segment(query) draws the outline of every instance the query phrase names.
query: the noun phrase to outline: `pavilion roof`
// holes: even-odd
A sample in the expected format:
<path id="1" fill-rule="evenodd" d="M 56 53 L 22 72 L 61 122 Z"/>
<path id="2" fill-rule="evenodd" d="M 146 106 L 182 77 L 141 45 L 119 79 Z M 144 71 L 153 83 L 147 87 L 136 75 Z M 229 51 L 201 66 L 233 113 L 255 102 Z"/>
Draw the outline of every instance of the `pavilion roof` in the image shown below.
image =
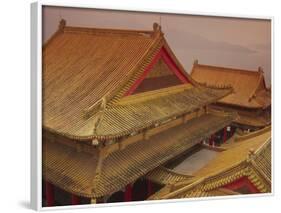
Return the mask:
<path id="1" fill-rule="evenodd" d="M 261 192 L 271 192 L 271 128 L 267 127 L 264 129 L 238 137 L 235 141 L 229 143 L 223 146 L 226 150 L 221 152 L 205 166 L 192 174 L 193 178 L 191 178 L 177 182 L 171 185 L 166 186 L 158 192 L 151 196 L 149 199 L 163 199 L 195 197 L 213 196 L 227 194 L 223 187 L 228 184 L 243 177 L 247 177 L 252 184 Z"/>
<path id="2" fill-rule="evenodd" d="M 230 85 L 234 89 L 234 93 L 233 93 L 222 99 L 218 102 L 221 103 L 236 106 L 248 108 L 265 108 L 271 105 L 271 98 L 270 91 L 266 87 L 263 72 L 260 67 L 258 71 L 245 70 L 233 68 L 213 66 L 208 65 L 198 64 L 198 61 L 195 61 L 192 69 L 191 76 L 195 81 L 211 86 L 226 85 Z"/>
<path id="3" fill-rule="evenodd" d="M 237 113 L 238 116 L 236 120 L 235 121 L 236 124 L 242 125 L 245 127 L 254 127 L 261 128 L 267 126 L 269 126 L 271 123 L 271 119 L 270 112 L 262 111 L 252 111 L 244 110 L 240 108 L 238 110 L 238 108 L 222 106 L 223 105 L 220 105 L 214 104 L 210 107 L 216 110 L 219 110 L 229 112 L 233 112 Z"/>
<path id="4" fill-rule="evenodd" d="M 102 29 L 75 27 L 65 26 L 65 21 L 62 19 L 59 29 L 46 43 L 43 48 L 43 127 L 48 130 L 73 138 L 79 139 L 85 137 L 90 137 L 94 135 L 91 131 L 94 127 L 91 123 L 95 114 L 90 110 L 98 105 L 102 99 L 106 99 L 107 105 L 111 105 L 126 95 L 129 89 L 142 74 L 161 49 L 165 49 L 174 62 L 173 66 L 177 66 L 181 71 L 182 77 L 192 84 L 195 83 L 185 71 L 173 53 L 166 41 L 159 25 L 155 24 L 152 31 L 108 29 Z M 104 134 L 117 134 L 117 132 L 104 132 Z M 108 110 L 109 113 L 114 110 Z M 85 111 L 88 116 L 85 116 Z"/>
<path id="5" fill-rule="evenodd" d="M 82 140 L 86 140 L 95 138 L 100 139 L 114 139 L 129 135 L 161 124 L 182 115 L 193 112 L 202 107 L 214 102 L 230 93 L 232 89 L 224 88 L 217 88 L 195 87 L 190 84 L 182 84 L 184 85 L 175 86 L 128 96 L 120 99 L 113 104 L 107 106 L 106 101 L 101 101 L 96 105 L 93 108 L 87 109 L 77 119 L 75 123 L 66 116 L 61 115 L 59 121 L 58 119 L 47 122 L 52 128 L 45 126 L 46 129 L 59 134 L 72 138 Z"/>

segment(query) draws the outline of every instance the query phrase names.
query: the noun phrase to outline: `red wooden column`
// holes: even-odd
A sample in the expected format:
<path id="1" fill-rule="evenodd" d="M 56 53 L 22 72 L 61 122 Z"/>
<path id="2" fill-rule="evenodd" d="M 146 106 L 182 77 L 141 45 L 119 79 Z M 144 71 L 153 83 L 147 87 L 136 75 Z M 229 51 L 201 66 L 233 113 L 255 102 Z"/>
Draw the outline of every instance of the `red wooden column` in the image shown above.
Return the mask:
<path id="1" fill-rule="evenodd" d="M 132 201 L 132 188 L 131 184 L 128 184 L 125 189 L 124 201 L 126 202 L 131 201 Z"/>
<path id="2" fill-rule="evenodd" d="M 45 182 L 46 192 L 46 204 L 49 208 L 49 206 L 54 206 L 54 185 L 47 181 Z"/>
<path id="3" fill-rule="evenodd" d="M 209 138 L 209 146 L 213 145 L 212 144 L 212 134 Z"/>
<path id="4" fill-rule="evenodd" d="M 148 197 L 153 194 L 153 184 L 152 186 L 153 183 L 149 180 L 147 180 L 147 197 Z"/>
<path id="5" fill-rule="evenodd" d="M 224 127 L 223 132 L 223 143 L 225 143 L 227 139 L 227 127 Z"/>
<path id="6" fill-rule="evenodd" d="M 211 135 L 209 139 L 209 146 L 215 145 L 214 144 L 214 135 Z"/>
<path id="7" fill-rule="evenodd" d="M 234 127 L 231 127 L 230 125 L 230 130 L 231 136 L 233 136 L 235 132 Z"/>
<path id="8" fill-rule="evenodd" d="M 76 195 L 72 194 L 71 195 L 71 204 L 74 205 L 79 205 L 80 203 L 80 197 Z"/>

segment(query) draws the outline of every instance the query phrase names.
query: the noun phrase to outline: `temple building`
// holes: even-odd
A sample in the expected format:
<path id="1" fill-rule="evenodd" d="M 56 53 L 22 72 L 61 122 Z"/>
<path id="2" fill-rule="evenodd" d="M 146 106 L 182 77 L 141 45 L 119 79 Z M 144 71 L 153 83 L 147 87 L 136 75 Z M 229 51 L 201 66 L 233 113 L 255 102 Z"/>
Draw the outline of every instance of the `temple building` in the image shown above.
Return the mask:
<path id="1" fill-rule="evenodd" d="M 216 86 L 208 87 L 194 81 L 186 72 L 170 48 L 159 25 L 154 23 L 152 31 L 83 28 L 66 26 L 66 22 L 62 20 L 57 31 L 46 43 L 43 47 L 43 161 L 42 169 L 43 177 L 43 196 L 44 206 L 69 205 L 144 200 L 151 196 L 165 186 L 152 178 L 152 173 L 162 173 L 166 182 L 184 179 L 188 176 L 179 174 L 164 166 L 170 164 L 201 146 L 216 150 L 213 135 L 220 131 L 225 132 L 223 142 L 228 138 L 225 129 L 238 118 L 236 113 L 217 111 L 208 106 L 231 94 L 234 89 L 226 86 Z"/>
<path id="2" fill-rule="evenodd" d="M 197 59 L 195 61 L 191 73 L 191 77 L 198 82 L 209 86 L 228 85 L 234 89 L 234 92 L 220 100 L 213 106 L 216 109 L 224 111 L 233 111 L 237 112 L 239 116 L 235 123 L 240 129 L 253 131 L 264 127 L 271 124 L 271 91 L 266 86 L 262 68 L 260 66 L 257 71 L 246 70 L 221 67 L 199 64 Z"/>
<path id="3" fill-rule="evenodd" d="M 165 185 L 162 189 L 158 191 L 148 198 L 151 200 L 189 198 L 215 196 L 238 195 L 258 193 L 271 193 L 271 126 L 256 131 L 242 135 L 236 135 L 230 143 L 223 144 L 220 148 L 211 151 L 201 147 L 199 151 L 192 153 L 185 158 L 173 165 L 166 165 L 166 167 L 158 168 L 148 174 L 147 178 Z M 184 160 L 193 164 L 184 164 Z M 163 175 L 165 169 L 169 175 Z"/>

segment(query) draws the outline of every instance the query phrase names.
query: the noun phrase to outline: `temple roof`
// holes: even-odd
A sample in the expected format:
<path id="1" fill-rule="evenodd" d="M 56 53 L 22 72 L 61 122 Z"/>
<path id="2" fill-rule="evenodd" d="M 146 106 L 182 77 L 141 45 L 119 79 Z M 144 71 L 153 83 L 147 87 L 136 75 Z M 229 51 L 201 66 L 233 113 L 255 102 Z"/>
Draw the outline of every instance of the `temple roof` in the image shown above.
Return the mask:
<path id="1" fill-rule="evenodd" d="M 43 97 L 43 127 L 47 130 L 73 139 L 84 140 L 95 138 L 115 138 L 130 134 L 133 131 L 137 131 L 171 118 L 191 111 L 215 101 L 229 94 L 232 90 L 225 88 L 208 88 L 193 84 L 191 78 L 183 70 L 183 75 L 190 83 L 143 93 L 143 95 L 131 95 L 126 98 L 126 92 L 143 72 L 146 67 L 163 46 L 167 50 L 176 63 L 181 67 L 169 48 L 158 25 L 154 25 L 154 31 L 111 30 L 107 29 L 95 29 L 61 26 L 56 34 L 46 44 L 43 49 L 43 86 L 44 90 Z M 151 98 L 140 98 L 146 96 Z"/>
<path id="2" fill-rule="evenodd" d="M 243 177 L 247 177 L 252 184 L 261 192 L 271 192 L 271 128 L 267 127 L 264 129 L 238 137 L 233 141 L 222 146 L 226 151 L 219 152 L 216 157 L 205 166 L 192 174 L 193 178 L 189 178 L 185 180 L 179 181 L 172 185 L 168 185 L 155 194 L 150 197 L 150 199 L 165 199 L 172 198 L 195 197 L 209 196 L 214 195 L 214 191 L 221 190 L 224 186 L 237 180 Z"/>
<path id="3" fill-rule="evenodd" d="M 250 111 L 244 110 L 240 108 L 238 109 L 239 108 L 228 107 L 220 105 L 212 105 L 211 108 L 218 110 L 229 112 L 236 112 L 238 116 L 236 120 L 235 121 L 236 124 L 242 125 L 247 128 L 251 127 L 255 127 L 260 128 L 267 126 L 271 124 L 271 118 L 270 111 L 268 112 L 264 110 L 262 111 Z"/>
<path id="4" fill-rule="evenodd" d="M 217 89 L 194 87 L 189 84 L 183 84 L 183 85 L 166 88 L 128 96 L 122 98 L 111 106 L 98 106 L 94 109 L 89 109 L 90 116 L 85 112 L 88 117 L 84 118 L 81 114 L 79 121 L 78 118 L 74 124 L 62 115 L 60 117 L 61 119 L 59 123 L 64 123 L 64 126 L 59 126 L 57 122 L 48 121 L 48 124 L 62 134 L 62 133 L 71 138 L 71 137 L 79 139 L 89 139 L 96 138 L 101 139 L 118 138 L 136 132 L 159 125 L 177 117 L 194 111 L 215 101 L 231 92 L 229 89 Z"/>
<path id="5" fill-rule="evenodd" d="M 195 81 L 208 85 L 229 85 L 233 87 L 234 93 L 224 98 L 219 101 L 220 103 L 243 107 L 248 108 L 265 108 L 271 104 L 271 98 L 270 91 L 266 87 L 263 72 L 260 67 L 258 71 L 254 71 L 238 69 L 198 64 L 198 61 L 195 61 L 192 69 L 191 76 Z"/>
<path id="6" fill-rule="evenodd" d="M 74 148 L 57 143 L 46 141 L 43 145 L 43 175 L 45 179 L 69 192 L 86 197 L 98 197 L 116 192 L 124 187 L 128 184 L 133 182 L 150 171 L 160 166 L 169 160 L 184 152 L 205 138 L 229 124 L 233 121 L 235 115 L 227 114 L 215 114 L 209 113 L 193 119 L 186 123 L 171 128 L 165 131 L 152 136 L 148 139 L 143 141 L 131 144 L 123 149 L 111 153 L 102 161 L 100 171 L 97 175 L 96 171 L 99 159 L 98 155 L 79 152 Z"/>
<path id="7" fill-rule="evenodd" d="M 164 185 L 169 185 L 177 183 L 177 182 L 191 180 L 192 178 L 192 176 L 188 175 L 180 174 L 173 171 L 163 166 L 160 166 L 150 172 L 146 175 L 146 178 L 152 181 L 152 182 Z"/>
<path id="8" fill-rule="evenodd" d="M 94 126 L 91 124 L 94 113 L 88 113 L 88 117 L 83 115 L 101 102 L 102 98 L 106 100 L 108 106 L 114 103 L 123 97 L 127 95 L 128 91 L 146 70 L 148 65 L 159 56 L 161 49 L 165 52 L 164 57 L 170 57 L 166 60 L 171 60 L 171 66 L 180 70 L 178 74 L 183 82 L 188 82 L 193 85 L 194 81 L 190 77 L 185 71 L 169 47 L 162 33 L 160 25 L 154 24 L 153 30 L 148 31 L 101 29 L 73 27 L 65 26 L 65 21 L 62 20 L 58 30 L 49 41 L 47 41 L 43 48 L 43 127 L 51 131 L 73 138 L 87 137 L 95 134 L 90 133 Z"/>

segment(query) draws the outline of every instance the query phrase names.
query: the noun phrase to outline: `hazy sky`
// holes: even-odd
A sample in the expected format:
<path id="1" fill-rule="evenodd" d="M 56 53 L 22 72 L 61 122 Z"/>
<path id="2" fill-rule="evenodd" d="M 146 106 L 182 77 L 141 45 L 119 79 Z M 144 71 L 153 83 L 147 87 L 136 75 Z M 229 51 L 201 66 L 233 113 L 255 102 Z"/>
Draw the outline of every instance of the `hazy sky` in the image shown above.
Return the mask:
<path id="1" fill-rule="evenodd" d="M 220 66 L 224 66 L 244 69 L 255 70 L 260 66 L 264 69 L 267 86 L 271 84 L 271 24 L 269 20 L 242 19 L 201 16 L 165 14 L 112 11 L 58 7 L 45 7 L 43 11 L 43 41 L 45 41 L 57 30 L 59 21 L 62 18 L 67 21 L 67 25 L 72 26 L 109 28 L 151 30 L 154 22 L 161 23 L 162 29 L 169 44 L 177 57 L 185 68 L 187 72 L 190 72 L 194 59 L 198 59 L 199 63 Z"/>

